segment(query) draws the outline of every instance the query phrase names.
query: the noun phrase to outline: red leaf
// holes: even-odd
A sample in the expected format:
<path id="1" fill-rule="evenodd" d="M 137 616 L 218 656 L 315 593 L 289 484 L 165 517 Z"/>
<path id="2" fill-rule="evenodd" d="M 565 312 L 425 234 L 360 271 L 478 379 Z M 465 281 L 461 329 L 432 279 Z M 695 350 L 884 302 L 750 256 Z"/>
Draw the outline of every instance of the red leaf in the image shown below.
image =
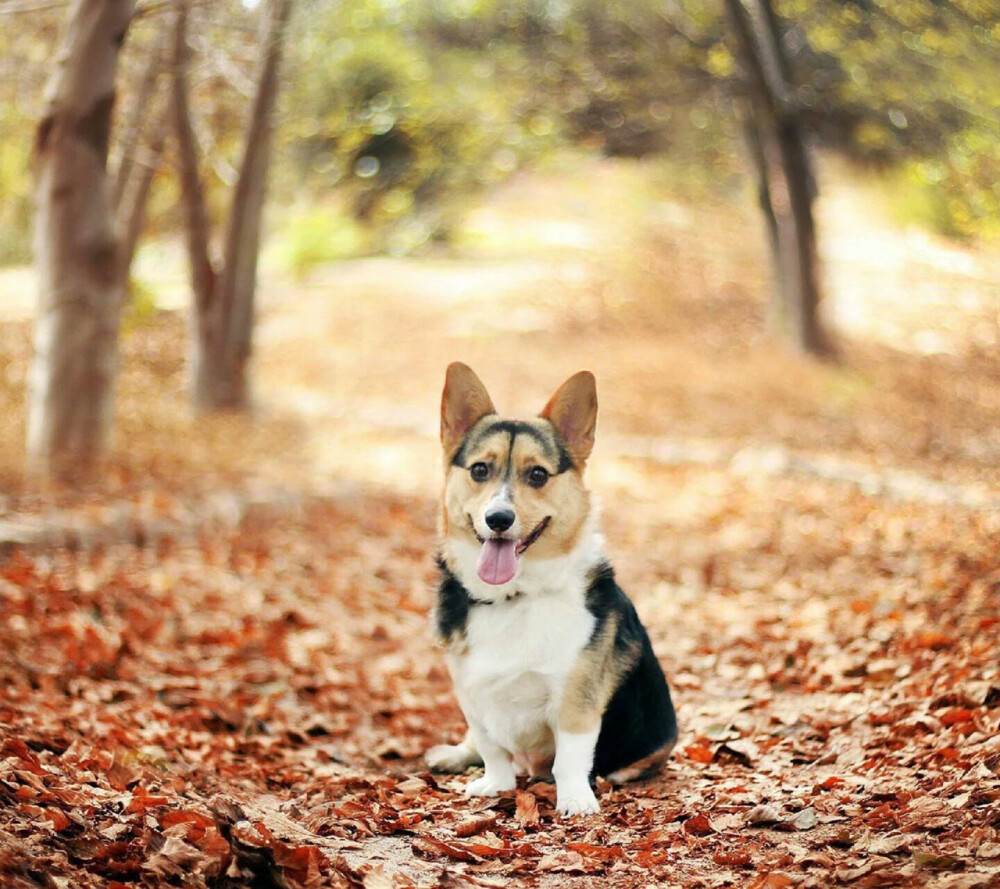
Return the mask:
<path id="1" fill-rule="evenodd" d="M 46 775 L 50 774 L 42 767 L 37 756 L 20 740 L 13 738 L 7 738 L 0 749 L 0 755 L 17 757 L 21 762 L 21 768 L 37 775 Z"/>
<path id="2" fill-rule="evenodd" d="M 460 838 L 468 838 L 496 826 L 499 817 L 495 812 L 474 817 L 458 824 L 454 829 L 456 836 Z"/>
<path id="3" fill-rule="evenodd" d="M 703 813 L 699 813 L 684 821 L 684 830 L 689 834 L 696 836 L 706 836 L 714 832 L 707 816 Z"/>
<path id="4" fill-rule="evenodd" d="M 430 836 L 423 836 L 413 839 L 412 846 L 414 850 L 433 857 L 447 857 L 455 860 L 474 863 L 482 860 L 468 848 L 460 844 L 447 843 Z"/>
<path id="5" fill-rule="evenodd" d="M 771 872 L 760 875 L 748 885 L 747 889 L 784 889 L 789 886 L 794 882 L 790 877 L 781 873 Z"/>
<path id="6" fill-rule="evenodd" d="M 948 711 L 939 717 L 942 724 L 947 726 L 974 721 L 974 714 L 971 710 L 963 708 L 955 708 Z"/>
<path id="7" fill-rule="evenodd" d="M 746 852 L 737 850 L 728 852 L 718 852 L 713 855 L 713 861 L 719 865 L 733 867 L 747 867 L 752 865 L 752 857 Z"/>
<path id="8" fill-rule="evenodd" d="M 695 744 L 685 747 L 685 752 L 688 757 L 696 762 L 709 763 L 713 761 L 714 755 L 709 747 Z"/>
<path id="9" fill-rule="evenodd" d="M 52 808 L 46 810 L 45 817 L 52 822 L 54 829 L 58 832 L 65 830 L 72 824 L 71 820 L 65 813 L 58 809 Z"/>
<path id="10" fill-rule="evenodd" d="M 565 848 L 571 851 L 578 853 L 586 858 L 593 858 L 605 862 L 617 860 L 624 857 L 624 851 L 621 847 L 616 845 L 606 846 L 595 845 L 581 842 L 582 843 L 569 843 L 565 844 Z"/>

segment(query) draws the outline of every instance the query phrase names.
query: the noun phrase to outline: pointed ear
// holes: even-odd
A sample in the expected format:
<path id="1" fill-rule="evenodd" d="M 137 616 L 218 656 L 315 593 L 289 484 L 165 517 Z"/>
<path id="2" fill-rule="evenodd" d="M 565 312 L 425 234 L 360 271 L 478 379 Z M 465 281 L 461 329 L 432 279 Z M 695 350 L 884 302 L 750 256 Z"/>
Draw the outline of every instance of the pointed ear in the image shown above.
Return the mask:
<path id="1" fill-rule="evenodd" d="M 557 390 L 541 413 L 541 417 L 549 420 L 556 428 L 568 447 L 575 464 L 582 468 L 593 449 L 597 414 L 596 382 L 593 374 L 588 371 L 581 371 L 571 377 Z"/>
<path id="2" fill-rule="evenodd" d="M 441 405 L 441 442 L 447 458 L 451 459 L 465 435 L 479 419 L 496 411 L 488 393 L 478 376 L 466 365 L 460 362 L 453 362 L 447 369 Z"/>

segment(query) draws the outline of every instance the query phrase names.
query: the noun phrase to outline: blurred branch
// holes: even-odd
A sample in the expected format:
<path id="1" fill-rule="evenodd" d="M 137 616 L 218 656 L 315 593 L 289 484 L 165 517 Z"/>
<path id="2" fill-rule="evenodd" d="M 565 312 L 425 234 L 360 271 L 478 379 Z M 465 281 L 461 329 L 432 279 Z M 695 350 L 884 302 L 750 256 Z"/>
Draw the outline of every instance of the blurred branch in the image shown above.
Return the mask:
<path id="1" fill-rule="evenodd" d="M 192 126 L 187 81 L 187 67 L 189 55 L 187 40 L 188 5 L 184 0 L 176 0 L 172 50 L 171 60 L 172 112 L 174 133 L 177 143 L 182 205 L 186 218 L 185 231 L 192 278 L 192 288 L 197 306 L 200 311 L 206 310 L 214 292 L 217 273 L 209 252 L 210 230 L 206 198 L 199 170 L 199 154 L 197 140 Z"/>
<path id="2" fill-rule="evenodd" d="M 61 8 L 69 6 L 69 0 L 3 0 L 0 4 L 0 15 L 14 15 Z"/>
<path id="3" fill-rule="evenodd" d="M 148 49 L 147 61 L 129 114 L 122 126 L 121 147 L 118 158 L 117 168 L 113 181 L 111 202 L 113 208 L 117 208 L 124 194 L 131 175 L 133 161 L 150 112 L 150 103 L 157 90 L 159 79 L 164 67 L 166 47 L 166 32 L 162 31 L 156 35 L 154 42 Z"/>

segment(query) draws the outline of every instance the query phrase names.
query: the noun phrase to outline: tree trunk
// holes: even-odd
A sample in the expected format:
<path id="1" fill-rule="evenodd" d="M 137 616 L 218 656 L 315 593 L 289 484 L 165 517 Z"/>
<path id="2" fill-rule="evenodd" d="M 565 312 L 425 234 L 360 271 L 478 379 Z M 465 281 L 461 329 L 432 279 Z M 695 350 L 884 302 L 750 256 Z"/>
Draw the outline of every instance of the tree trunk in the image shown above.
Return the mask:
<path id="1" fill-rule="evenodd" d="M 228 217 L 222 268 L 216 268 L 208 253 L 208 221 L 198 167 L 198 157 L 186 89 L 186 12 L 184 0 L 179 0 L 174 57 L 174 117 L 178 138 L 194 299 L 191 363 L 192 399 L 197 412 L 247 409 L 250 401 L 247 367 L 251 352 L 258 258 L 270 155 L 273 113 L 278 91 L 278 77 L 285 33 L 293 0 L 270 0 L 266 14 L 256 91 L 245 134 L 243 155 Z"/>
<path id="2" fill-rule="evenodd" d="M 159 168 L 165 144 L 167 125 L 163 111 L 152 122 L 148 145 L 135 147 L 135 156 L 130 163 L 132 171 L 116 209 L 115 226 L 119 241 L 120 273 L 124 289 L 128 290 L 130 270 L 145 220 L 146 208 L 153 181 Z"/>
<path id="3" fill-rule="evenodd" d="M 756 14 L 751 14 L 741 0 L 724 0 L 746 80 L 748 109 L 746 130 L 749 152 L 756 171 L 758 199 L 767 225 L 775 279 L 770 318 L 775 333 L 799 352 L 825 355 L 830 349 L 819 316 L 820 294 L 815 224 L 812 207 L 815 185 L 797 109 L 790 96 L 789 67 L 770 0 L 753 0 Z"/>
<path id="4" fill-rule="evenodd" d="M 128 114 L 119 124 L 120 151 L 114 175 L 111 196 L 111 206 L 117 210 L 126 198 L 126 192 L 132 183 L 134 164 L 140 152 L 140 146 L 149 129 L 150 109 L 157 97 L 160 78 L 164 68 L 165 32 L 160 30 L 149 49 L 142 75 Z"/>
<path id="5" fill-rule="evenodd" d="M 189 55 L 187 44 L 188 9 L 186 0 L 176 0 L 176 8 L 171 65 L 173 122 L 177 141 L 179 173 L 193 300 L 190 325 L 190 344 L 192 398 L 196 409 L 208 409 L 209 400 L 202 397 L 206 381 L 216 375 L 204 365 L 221 353 L 219 346 L 221 325 L 216 297 L 218 274 L 210 253 L 210 225 L 200 169 L 197 141 L 192 124 L 187 86 L 187 71 Z"/>
<path id="6" fill-rule="evenodd" d="M 168 102 L 160 77 L 165 67 L 164 32 L 160 31 L 156 42 L 150 51 L 150 55 L 125 135 L 114 179 L 112 194 L 112 204 L 119 245 L 120 274 L 127 295 L 131 267 L 145 220 L 146 208 L 153 181 L 160 167 L 169 125 Z"/>
<path id="7" fill-rule="evenodd" d="M 30 468 L 45 474 L 69 476 L 92 469 L 107 447 L 111 428 L 122 288 L 117 246 L 109 205 L 106 166 L 115 93 L 114 78 L 119 53 L 133 10 L 134 0 L 77 0 L 69 15 L 56 67 L 48 83 L 44 114 L 37 133 L 35 255 L 40 291 L 35 328 L 28 411 L 28 455 Z"/>

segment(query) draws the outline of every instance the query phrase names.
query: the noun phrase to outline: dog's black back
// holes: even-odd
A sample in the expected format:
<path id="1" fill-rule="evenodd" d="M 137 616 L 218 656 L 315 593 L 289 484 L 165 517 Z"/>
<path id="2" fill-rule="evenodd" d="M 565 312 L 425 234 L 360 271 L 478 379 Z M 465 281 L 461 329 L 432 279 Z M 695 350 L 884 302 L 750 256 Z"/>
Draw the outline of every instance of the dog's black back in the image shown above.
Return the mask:
<path id="1" fill-rule="evenodd" d="M 635 763 L 662 749 L 672 747 L 676 741 L 678 732 L 676 716 L 666 678 L 653 650 L 648 634 L 640 621 L 632 603 L 616 582 L 613 570 L 606 562 L 596 571 L 587 593 L 587 607 L 596 616 L 598 629 L 613 611 L 617 614 L 618 620 L 615 648 L 623 652 L 639 646 L 639 655 L 612 696 L 604 713 L 596 749 L 592 775 L 606 776 Z"/>

